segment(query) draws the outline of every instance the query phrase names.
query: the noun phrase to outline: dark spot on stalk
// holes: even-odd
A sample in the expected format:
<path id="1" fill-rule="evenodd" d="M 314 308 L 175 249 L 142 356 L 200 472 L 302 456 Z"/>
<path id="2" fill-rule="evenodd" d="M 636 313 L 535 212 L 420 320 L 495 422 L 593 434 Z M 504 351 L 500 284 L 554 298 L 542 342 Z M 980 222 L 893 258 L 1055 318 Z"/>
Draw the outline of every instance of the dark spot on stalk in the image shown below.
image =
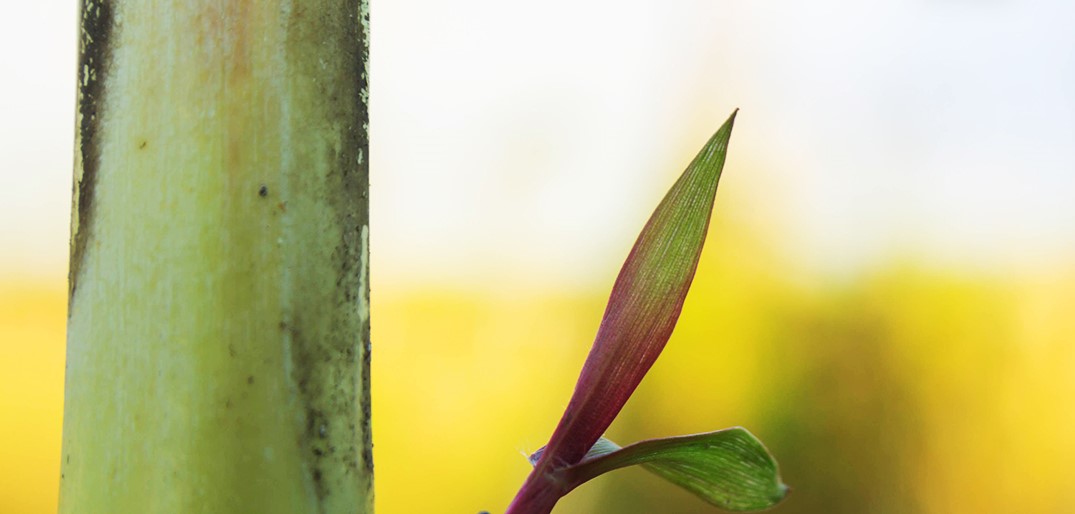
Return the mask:
<path id="1" fill-rule="evenodd" d="M 253 384 L 255 379 L 253 375 L 251 375 L 247 377 L 247 384 Z"/>
<path id="2" fill-rule="evenodd" d="M 147 141 L 143 139 L 142 141 L 141 139 L 138 145 L 138 149 L 144 149 L 146 148 L 148 143 Z"/>
<path id="3" fill-rule="evenodd" d="M 262 184 L 259 188 L 258 191 L 258 195 L 263 198 L 268 196 L 268 189 L 266 185 Z"/>

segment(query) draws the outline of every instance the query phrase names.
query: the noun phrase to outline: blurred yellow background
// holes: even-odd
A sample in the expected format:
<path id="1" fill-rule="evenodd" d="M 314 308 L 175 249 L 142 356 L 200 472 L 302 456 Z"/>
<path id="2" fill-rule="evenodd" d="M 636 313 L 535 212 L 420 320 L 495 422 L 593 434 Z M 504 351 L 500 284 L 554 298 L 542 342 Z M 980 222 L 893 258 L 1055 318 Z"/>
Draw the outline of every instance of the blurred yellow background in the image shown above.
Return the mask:
<path id="1" fill-rule="evenodd" d="M 664 354 L 609 432 L 617 443 L 743 425 L 767 442 L 793 491 L 779 513 L 1075 513 L 1075 493 L 1065 473 L 1075 453 L 1075 134 L 1075 6 L 1062 2 L 772 2 L 745 4 L 728 1 L 503 3 L 490 0 L 374 2 L 372 93 L 373 383 L 377 510 L 382 513 L 503 511 L 528 471 L 524 455 L 544 444 L 565 405 L 598 324 L 609 287 L 635 235 L 676 174 L 734 107 L 741 108 L 706 250 L 679 326 Z M 0 51 L 9 73 L 0 85 L 0 174 L 0 513 L 53 513 L 58 488 L 76 31 L 74 5 L 52 0 L 13 4 L 0 22 Z M 642 471 L 625 469 L 587 484 L 560 503 L 562 513 L 702 513 L 713 509 Z"/>

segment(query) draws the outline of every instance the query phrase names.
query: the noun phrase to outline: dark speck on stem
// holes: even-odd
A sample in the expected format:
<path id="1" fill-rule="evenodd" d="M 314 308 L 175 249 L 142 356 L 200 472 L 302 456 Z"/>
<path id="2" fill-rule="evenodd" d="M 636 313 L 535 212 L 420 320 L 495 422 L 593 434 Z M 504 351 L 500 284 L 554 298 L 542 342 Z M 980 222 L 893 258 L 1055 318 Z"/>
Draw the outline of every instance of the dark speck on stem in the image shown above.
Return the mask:
<path id="1" fill-rule="evenodd" d="M 258 195 L 261 197 L 267 197 L 268 193 L 268 189 L 266 185 L 265 186 L 264 184 L 259 187 L 258 191 Z"/>

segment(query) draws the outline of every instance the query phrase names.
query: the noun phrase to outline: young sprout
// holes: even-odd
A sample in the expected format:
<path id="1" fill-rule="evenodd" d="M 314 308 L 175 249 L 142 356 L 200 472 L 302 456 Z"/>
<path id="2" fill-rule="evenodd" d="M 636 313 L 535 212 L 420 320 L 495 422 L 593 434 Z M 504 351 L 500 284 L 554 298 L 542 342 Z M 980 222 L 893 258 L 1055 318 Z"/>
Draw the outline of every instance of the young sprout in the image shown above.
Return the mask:
<path id="1" fill-rule="evenodd" d="M 740 427 L 710 433 L 645 441 L 622 448 L 601 437 L 664 348 L 676 324 L 699 261 L 736 113 L 734 112 L 697 155 L 662 200 L 639 235 L 616 279 L 592 348 L 586 360 L 571 399 L 548 444 L 531 457 L 533 469 L 509 507 L 506 514 L 548 514 L 560 498 L 579 485 L 603 473 L 636 463 L 723 509 L 744 511 L 766 509 L 784 499 L 789 489 L 781 482 L 776 462 L 758 439 Z"/>

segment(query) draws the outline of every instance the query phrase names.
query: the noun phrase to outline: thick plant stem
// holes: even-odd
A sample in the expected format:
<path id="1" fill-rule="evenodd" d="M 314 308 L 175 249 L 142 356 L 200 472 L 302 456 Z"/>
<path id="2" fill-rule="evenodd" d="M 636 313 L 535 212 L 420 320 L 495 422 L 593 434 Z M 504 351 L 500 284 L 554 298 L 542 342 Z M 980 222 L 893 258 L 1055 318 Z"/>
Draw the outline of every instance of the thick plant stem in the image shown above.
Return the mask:
<path id="1" fill-rule="evenodd" d="M 70 270 L 68 344 L 60 506 L 62 513 L 372 513 L 372 448 L 369 429 L 368 8 L 365 0 L 181 0 L 82 0 L 76 161 Z"/>

